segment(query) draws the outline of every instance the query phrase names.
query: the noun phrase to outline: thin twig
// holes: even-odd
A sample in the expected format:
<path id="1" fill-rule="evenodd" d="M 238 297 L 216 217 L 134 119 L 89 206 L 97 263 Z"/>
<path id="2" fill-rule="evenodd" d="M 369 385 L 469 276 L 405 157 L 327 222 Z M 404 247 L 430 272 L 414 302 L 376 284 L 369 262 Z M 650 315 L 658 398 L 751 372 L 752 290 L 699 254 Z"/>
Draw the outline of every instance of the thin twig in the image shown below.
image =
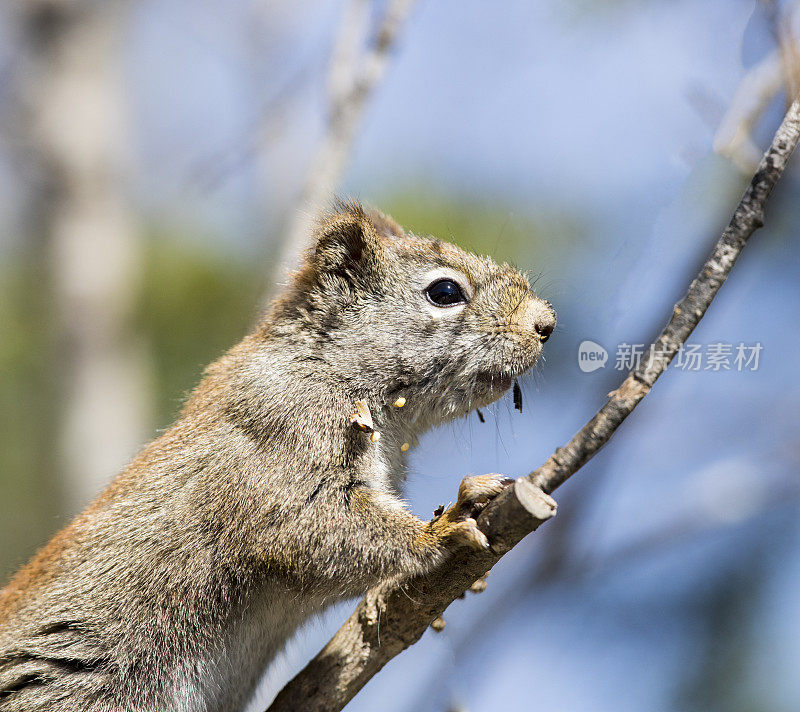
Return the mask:
<path id="1" fill-rule="evenodd" d="M 652 387 L 699 322 L 729 274 L 748 238 L 763 224 L 764 206 L 800 137 L 800 101 L 793 102 L 751 182 L 713 252 L 690 287 L 685 298 L 674 308 L 673 316 L 651 348 L 650 355 L 624 381 L 595 416 L 564 447 L 557 450 L 546 463 L 499 496 L 482 512 L 478 523 L 492 543 L 492 551 L 480 553 L 461 551 L 425 576 L 414 578 L 401 586 L 384 584 L 370 591 L 331 640 L 279 694 L 267 712 L 303 710 L 309 712 L 334 712 L 342 709 L 373 675 L 395 656 L 419 639 L 433 620 L 525 536 L 554 514 L 555 504 L 547 496 L 586 463 L 606 442 Z M 413 590 L 413 599 L 405 594 L 406 589 Z"/>

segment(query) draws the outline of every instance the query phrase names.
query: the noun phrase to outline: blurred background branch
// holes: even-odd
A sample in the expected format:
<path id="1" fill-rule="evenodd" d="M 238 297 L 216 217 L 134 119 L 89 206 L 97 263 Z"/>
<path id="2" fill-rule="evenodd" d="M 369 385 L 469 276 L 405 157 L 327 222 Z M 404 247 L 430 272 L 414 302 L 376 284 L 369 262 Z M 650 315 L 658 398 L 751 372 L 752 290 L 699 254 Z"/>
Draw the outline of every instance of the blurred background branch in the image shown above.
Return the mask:
<path id="1" fill-rule="evenodd" d="M 752 173 L 760 159 L 761 153 L 751 135 L 761 118 L 780 91 L 785 88 L 787 108 L 800 89 L 800 46 L 793 30 L 800 7 L 800 3 L 794 2 L 782 9 L 775 0 L 764 0 L 768 13 L 771 30 L 775 38 L 776 48 L 749 70 L 740 83 L 733 100 L 719 125 L 714 140 L 714 151 L 729 159 L 744 173 Z"/>
<path id="2" fill-rule="evenodd" d="M 12 131 L 26 169 L 28 183 L 25 233 L 39 247 L 44 279 L 40 285 L 57 320 L 56 351 L 58 398 L 62 409 L 55 443 L 49 445 L 60 454 L 66 510 L 76 513 L 135 452 L 148 431 L 151 418 L 148 361 L 144 346 L 133 327 L 132 312 L 141 269 L 141 245 L 129 203 L 128 177 L 130 141 L 126 126 L 127 111 L 121 81 L 119 48 L 127 20 L 128 4 L 119 2 L 98 3 L 91 0 L 31 0 L 13 5 L 14 19 L 19 29 L 20 51 L 12 76 L 17 112 L 12 119 Z"/>
<path id="3" fill-rule="evenodd" d="M 290 214 L 288 227 L 282 240 L 271 284 L 279 283 L 283 276 L 282 271 L 294 268 L 308 240 L 319 211 L 330 201 L 346 167 L 363 113 L 372 94 L 380 83 L 387 69 L 393 48 L 398 40 L 416 0 L 388 0 L 372 37 L 368 42 L 370 14 L 373 4 L 368 0 L 347 0 L 329 69 L 327 126 L 321 142 L 310 164 L 298 202 Z"/>

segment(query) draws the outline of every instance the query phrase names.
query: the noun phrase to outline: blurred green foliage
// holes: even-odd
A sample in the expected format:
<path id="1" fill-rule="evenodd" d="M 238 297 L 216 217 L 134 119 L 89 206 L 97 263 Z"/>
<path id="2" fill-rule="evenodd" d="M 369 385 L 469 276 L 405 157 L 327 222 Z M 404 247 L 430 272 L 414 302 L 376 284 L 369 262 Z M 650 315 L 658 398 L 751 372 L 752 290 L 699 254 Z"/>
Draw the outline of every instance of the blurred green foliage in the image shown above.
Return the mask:
<path id="1" fill-rule="evenodd" d="M 408 230 L 421 234 L 429 234 L 450 241 L 479 254 L 489 254 L 497 260 L 510 262 L 525 270 L 542 262 L 544 258 L 555 259 L 577 242 L 582 231 L 577 223 L 568 216 L 556 213 L 547 214 L 538 209 L 535 216 L 521 211 L 519 205 L 505 204 L 496 199 L 481 201 L 472 196 L 446 196 L 434 191 L 421 191 L 417 189 L 388 196 L 380 206 Z"/>
<path id="2" fill-rule="evenodd" d="M 0 578 L 5 578 L 65 523 L 61 505 L 61 482 L 57 457 L 58 427 L 62 389 L 59 379 L 58 327 L 48 286 L 49 273 L 41 256 L 33 248 L 5 259 L 0 279 L 0 372 L 0 490 Z M 262 265 L 247 262 L 243 257 L 202 248 L 180 236 L 158 234 L 145 240 L 141 288 L 132 327 L 145 341 L 152 365 L 154 429 L 166 427 L 174 418 L 186 394 L 199 379 L 204 365 L 221 354 L 244 334 L 255 317 Z"/>
<path id="3" fill-rule="evenodd" d="M 23 255 L 17 254 L 4 261 L 0 279 L 0 403 L 0 551 L 0 575 L 19 565 L 55 528 L 59 497 L 55 458 L 54 435 L 58 391 L 54 367 L 58 356 L 54 341 L 54 323 L 44 266 L 32 251 Z"/>
<path id="4" fill-rule="evenodd" d="M 154 396 L 156 424 L 158 428 L 166 427 L 174 419 L 187 395 L 200 379 L 203 368 L 242 338 L 257 317 L 260 292 L 265 265 L 256 260 L 248 261 L 240 255 L 223 254 L 208 247 L 199 247 L 183 238 L 160 235 L 149 240 L 146 247 L 141 293 L 135 327 L 148 343 L 154 366 Z"/>

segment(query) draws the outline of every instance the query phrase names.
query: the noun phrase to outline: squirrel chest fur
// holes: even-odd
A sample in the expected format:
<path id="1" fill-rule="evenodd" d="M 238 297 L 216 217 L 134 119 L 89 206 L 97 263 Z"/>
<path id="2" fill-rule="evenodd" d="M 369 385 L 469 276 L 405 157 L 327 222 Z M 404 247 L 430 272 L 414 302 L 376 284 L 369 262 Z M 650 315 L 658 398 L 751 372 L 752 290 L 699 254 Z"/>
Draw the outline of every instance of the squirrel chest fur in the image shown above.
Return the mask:
<path id="1" fill-rule="evenodd" d="M 405 233 L 390 217 L 343 202 L 320 224 L 303 265 L 252 333 L 209 368 L 175 424 L 147 447 L 109 487 L 0 591 L 0 712 L 233 712 L 243 708 L 266 666 L 299 624 L 334 601 L 362 594 L 376 583 L 426 572 L 457 546 L 488 546 L 472 515 L 508 483 L 498 474 L 464 479 L 456 504 L 427 523 L 410 514 L 400 498 L 404 453 L 425 430 L 495 401 L 537 360 L 556 320 L 551 306 L 535 296 L 522 273 L 439 241 Z"/>

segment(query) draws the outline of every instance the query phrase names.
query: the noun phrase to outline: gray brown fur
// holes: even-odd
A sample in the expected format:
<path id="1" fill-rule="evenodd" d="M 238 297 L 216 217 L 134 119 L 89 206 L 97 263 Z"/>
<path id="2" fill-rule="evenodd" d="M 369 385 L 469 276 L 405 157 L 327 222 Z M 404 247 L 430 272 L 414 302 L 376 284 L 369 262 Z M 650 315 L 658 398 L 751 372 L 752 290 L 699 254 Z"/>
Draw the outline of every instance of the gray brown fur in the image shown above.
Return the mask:
<path id="1" fill-rule="evenodd" d="M 302 267 L 253 332 L 208 369 L 174 425 L 147 447 L 89 508 L 60 533 L 0 592 L 0 712 L 231 712 L 242 708 L 269 662 L 302 621 L 338 599 L 359 595 L 378 582 L 425 572 L 457 545 L 486 546 L 471 514 L 505 485 L 499 476 L 470 477 L 462 483 L 457 504 L 427 523 L 410 514 L 399 497 L 404 471 L 401 443 L 414 442 L 423 431 L 496 400 L 540 356 L 543 338 L 556 324 L 552 308 L 535 296 L 521 273 L 434 239 L 406 234 L 391 218 L 343 202 L 323 221 Z M 425 300 L 423 275 L 443 269 L 461 273 L 471 295 L 469 305 L 440 313 Z M 357 400 L 367 403 L 381 438 L 375 442 L 351 422 Z M 403 408 L 393 405 L 400 394 L 408 400 Z"/>

